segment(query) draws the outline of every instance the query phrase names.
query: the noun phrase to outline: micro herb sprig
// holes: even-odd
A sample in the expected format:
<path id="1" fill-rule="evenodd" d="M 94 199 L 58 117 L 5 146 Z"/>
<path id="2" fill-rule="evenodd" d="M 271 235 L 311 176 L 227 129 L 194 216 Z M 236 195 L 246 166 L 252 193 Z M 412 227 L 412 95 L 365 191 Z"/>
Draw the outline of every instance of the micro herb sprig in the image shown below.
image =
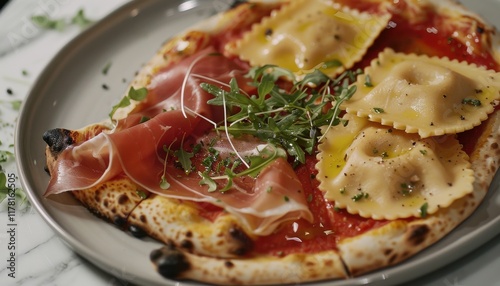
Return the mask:
<path id="1" fill-rule="evenodd" d="M 192 152 L 188 152 L 184 149 L 183 144 L 184 146 L 184 135 L 181 144 L 180 149 L 176 150 L 174 154 L 177 158 L 179 163 L 180 163 L 186 174 L 188 174 L 192 171 L 193 167 L 192 164 L 191 159 L 194 155 L 194 153 Z"/>
<path id="2" fill-rule="evenodd" d="M 176 141 L 175 139 L 168 147 L 165 145 L 163 145 L 163 149 L 166 154 L 165 157 L 163 167 L 163 171 L 162 175 L 160 179 L 159 185 L 161 189 L 166 190 L 170 188 L 170 184 L 167 180 L 166 178 L 167 170 L 167 164 L 168 158 L 171 152 L 171 148 L 172 146 Z"/>
<path id="3" fill-rule="evenodd" d="M 320 133 L 319 128 L 326 125 L 330 127 L 341 123 L 345 125 L 348 123 L 340 118 L 340 105 L 354 94 L 356 87 L 350 85 L 361 71 L 347 71 L 335 79 L 330 78 L 320 71 L 316 70 L 304 76 L 302 80 L 296 80 L 292 71 L 273 65 L 252 68 L 247 75 L 257 88 L 257 94 L 249 96 L 241 91 L 235 79 L 231 79 L 229 91 L 208 83 L 202 83 L 201 87 L 215 97 L 207 103 L 223 106 L 234 113 L 226 114 L 226 122 L 231 124 L 217 127 L 236 137 L 246 134 L 250 135 L 284 148 L 290 156 L 295 157 L 295 163 L 305 163 L 305 153 L 312 154 Z M 280 88 L 279 81 L 282 77 L 292 81 L 293 85 L 290 91 Z"/>
<path id="4" fill-rule="evenodd" d="M 199 185 L 208 185 L 208 192 L 213 192 L 217 190 L 217 185 L 216 181 L 225 180 L 226 184 L 218 191 L 222 192 L 226 192 L 232 187 L 234 178 L 248 176 L 256 178 L 263 169 L 279 157 L 286 158 L 286 152 L 282 149 L 268 143 L 263 149 L 258 150 L 258 154 L 254 155 L 248 157 L 249 167 L 242 171 L 237 173 L 235 171 L 237 167 L 241 165 L 242 162 L 238 159 L 234 161 L 231 168 L 225 168 L 225 175 L 210 177 L 210 173 L 209 169 L 204 172 L 197 172 L 201 178 Z"/>
<path id="5" fill-rule="evenodd" d="M 33 15 L 30 20 L 39 27 L 43 29 L 52 30 L 63 31 L 67 26 L 72 25 L 76 25 L 80 27 L 80 28 L 84 28 L 88 26 L 94 22 L 87 17 L 83 9 L 81 9 L 70 19 L 54 19 L 47 15 Z"/>

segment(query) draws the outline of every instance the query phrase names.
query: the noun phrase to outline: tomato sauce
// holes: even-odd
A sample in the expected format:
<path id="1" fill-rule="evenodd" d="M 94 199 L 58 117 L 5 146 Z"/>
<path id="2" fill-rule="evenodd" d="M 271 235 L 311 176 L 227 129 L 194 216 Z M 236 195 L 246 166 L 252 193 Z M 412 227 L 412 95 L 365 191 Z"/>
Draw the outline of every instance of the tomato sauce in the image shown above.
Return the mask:
<path id="1" fill-rule="evenodd" d="M 315 166 L 317 161 L 314 156 L 308 156 L 306 164 L 299 166 L 296 170 L 299 179 L 302 183 L 309 206 L 314 216 L 314 222 L 309 222 L 302 219 L 297 221 L 289 222 L 284 225 L 272 235 L 259 238 L 255 243 L 255 251 L 258 253 L 264 253 L 278 255 L 284 255 L 292 253 L 308 253 L 336 249 L 337 242 L 342 238 L 355 236 L 371 229 L 379 227 L 387 223 L 387 221 L 379 221 L 363 218 L 359 216 L 350 214 L 343 210 L 335 208 L 333 202 L 325 200 L 323 192 L 318 189 L 319 182 L 315 177 L 317 173 Z"/>

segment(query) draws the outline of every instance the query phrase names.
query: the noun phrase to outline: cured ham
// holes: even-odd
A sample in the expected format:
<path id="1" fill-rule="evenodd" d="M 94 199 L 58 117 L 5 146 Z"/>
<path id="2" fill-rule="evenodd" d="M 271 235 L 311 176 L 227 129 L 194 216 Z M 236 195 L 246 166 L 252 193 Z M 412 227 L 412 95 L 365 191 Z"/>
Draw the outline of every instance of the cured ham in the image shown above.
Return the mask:
<path id="1" fill-rule="evenodd" d="M 209 191 L 207 187 L 200 185 L 201 176 L 196 172 L 188 172 L 178 167 L 169 150 L 177 150 L 182 147 L 183 142 L 204 142 L 214 137 L 213 133 L 208 133 L 213 127 L 213 123 L 223 121 L 223 109 L 206 103 L 212 96 L 199 88 L 200 83 L 208 80 L 223 86 L 232 78 L 236 78 L 242 88 L 250 92 L 253 87 L 246 86 L 244 80 L 245 68 L 225 58 L 212 54 L 210 50 L 205 50 L 191 57 L 171 68 L 159 71 L 148 86 L 148 100 L 138 104 L 128 117 L 117 122 L 116 128 L 109 132 L 103 132 L 82 144 L 71 146 L 61 153 L 51 171 L 52 177 L 45 195 L 89 188 L 124 174 L 139 186 L 150 192 L 167 197 L 215 204 L 240 218 L 246 228 L 256 235 L 270 234 L 281 222 L 301 218 L 312 220 L 312 215 L 308 207 L 300 181 L 286 159 L 279 157 L 267 165 L 256 178 L 246 176 L 235 180 L 234 186 L 225 192 Z M 239 153 L 252 152 L 262 142 L 231 138 L 233 144 Z M 220 148 L 226 155 L 234 150 L 228 145 L 228 138 L 223 137 L 213 141 L 218 141 L 210 148 Z M 162 186 L 161 180 L 168 182 L 169 187 Z"/>

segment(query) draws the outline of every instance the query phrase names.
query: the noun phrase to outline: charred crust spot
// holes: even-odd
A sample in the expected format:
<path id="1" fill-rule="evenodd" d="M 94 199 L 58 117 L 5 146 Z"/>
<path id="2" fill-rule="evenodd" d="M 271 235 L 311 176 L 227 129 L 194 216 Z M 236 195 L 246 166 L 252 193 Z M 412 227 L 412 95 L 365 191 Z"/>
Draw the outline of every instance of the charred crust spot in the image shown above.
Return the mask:
<path id="1" fill-rule="evenodd" d="M 159 274 L 166 278 L 175 278 L 179 276 L 190 268 L 190 264 L 187 258 L 181 251 L 176 248 L 174 244 L 170 242 L 165 246 L 159 249 L 152 251 L 150 255 L 150 259 L 156 267 Z"/>
<path id="2" fill-rule="evenodd" d="M 388 256 L 392 253 L 392 249 L 386 249 L 384 252 L 385 255 Z"/>
<path id="3" fill-rule="evenodd" d="M 58 128 L 57 129 L 47 130 L 43 135 L 43 139 L 48 145 L 50 150 L 53 155 L 57 155 L 69 146 L 75 143 L 71 135 L 71 131 L 66 129 Z"/>
<path id="4" fill-rule="evenodd" d="M 187 231 L 186 233 L 186 237 L 191 238 L 193 235 L 194 234 L 190 231 Z"/>
<path id="5" fill-rule="evenodd" d="M 412 245 L 416 246 L 424 242 L 427 236 L 427 235 L 430 231 L 429 227 L 426 225 L 418 225 L 413 227 L 412 227 L 408 240 Z"/>
<path id="6" fill-rule="evenodd" d="M 191 240 L 187 239 L 185 239 L 181 241 L 180 246 L 181 248 L 185 249 L 190 252 L 192 252 L 194 248 L 194 245 Z"/>
<path id="7" fill-rule="evenodd" d="M 121 227 L 123 227 L 126 223 L 126 219 L 118 215 L 117 215 L 113 217 L 113 222 L 116 226 Z"/>
<path id="8" fill-rule="evenodd" d="M 95 201 L 100 201 L 101 199 L 101 190 L 99 189 L 95 191 L 94 196 Z"/>
<path id="9" fill-rule="evenodd" d="M 140 218 L 139 218 L 141 222 L 146 223 L 147 221 L 147 219 L 145 215 L 140 215 Z"/>
<path id="10" fill-rule="evenodd" d="M 491 144 L 491 148 L 494 149 L 498 149 L 499 148 L 499 144 L 496 142 L 495 142 Z"/>
<path id="11" fill-rule="evenodd" d="M 142 238 L 147 236 L 147 233 L 141 228 L 135 225 L 131 225 L 128 227 L 129 231 L 132 235 L 133 236 L 137 238 Z"/>
<path id="12" fill-rule="evenodd" d="M 122 205 L 128 202 L 129 199 L 127 195 L 123 194 L 119 196 L 118 200 L 118 204 Z"/>
<path id="13" fill-rule="evenodd" d="M 225 260 L 224 265 L 226 268 L 230 268 L 234 267 L 234 264 L 230 261 L 226 261 Z"/>
<path id="14" fill-rule="evenodd" d="M 239 247 L 233 251 L 234 254 L 239 255 L 243 255 L 245 254 L 253 248 L 253 242 L 249 236 L 242 230 L 239 228 L 234 226 L 229 229 L 229 233 L 232 238 L 239 242 L 240 242 L 240 247 Z"/>
<path id="15" fill-rule="evenodd" d="M 398 257 L 397 254 L 394 254 L 389 258 L 388 263 L 390 265 L 391 265 L 395 263 Z"/>

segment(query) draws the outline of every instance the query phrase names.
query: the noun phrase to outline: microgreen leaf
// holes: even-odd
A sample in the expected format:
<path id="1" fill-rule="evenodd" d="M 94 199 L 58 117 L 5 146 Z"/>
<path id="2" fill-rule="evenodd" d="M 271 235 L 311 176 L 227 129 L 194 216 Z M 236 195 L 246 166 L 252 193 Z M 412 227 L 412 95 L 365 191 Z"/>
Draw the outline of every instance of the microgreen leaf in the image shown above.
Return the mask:
<path id="1" fill-rule="evenodd" d="M 420 214 L 421 218 L 426 218 L 427 216 L 428 203 L 427 202 L 423 204 L 420 208 Z"/>
<path id="2" fill-rule="evenodd" d="M 80 28 L 84 28 L 93 22 L 93 21 L 87 18 L 83 9 L 80 9 L 70 20 L 61 18 L 62 19 L 53 19 L 47 15 L 35 15 L 31 17 L 32 22 L 38 26 L 43 29 L 52 30 L 62 31 L 69 25 L 76 25 L 80 27 Z"/>
<path id="3" fill-rule="evenodd" d="M 249 157 L 250 163 L 250 168 L 237 174 L 237 176 L 241 176 L 248 175 L 255 178 L 263 169 L 273 161 L 279 157 L 286 158 L 286 153 L 280 148 L 276 148 L 275 146 L 267 145 L 264 149 L 260 150 L 258 155 Z"/>
<path id="4" fill-rule="evenodd" d="M 227 109 L 234 112 L 226 115 L 226 121 L 230 124 L 217 128 L 237 137 L 246 134 L 283 147 L 297 162 L 304 163 L 306 151 L 309 155 L 314 151 L 320 127 L 325 125 L 332 126 L 340 124 L 346 125 L 347 122 L 339 118 L 341 110 L 340 105 L 351 97 L 356 90 L 356 86 L 349 85 L 360 72 L 345 72 L 337 78 L 333 80 L 318 70 L 306 75 L 302 80 L 296 81 L 294 73 L 286 69 L 271 65 L 267 65 L 251 69 L 247 76 L 254 80 L 250 84 L 257 87 L 257 95 L 248 95 L 240 91 L 234 78 L 230 83 L 230 90 L 226 91 L 216 86 L 205 83 L 200 84 L 203 89 L 215 97 L 207 102 L 214 105 L 226 105 Z M 284 78 L 292 81 L 293 87 L 290 92 L 276 87 L 278 79 Z"/>
<path id="5" fill-rule="evenodd" d="M 258 87 L 258 92 L 259 98 L 263 98 L 268 94 L 269 94 L 274 87 L 275 86 L 274 81 L 271 76 L 267 75 L 265 76 L 264 76 L 261 82 Z"/>
<path id="6" fill-rule="evenodd" d="M 164 174 L 161 178 L 160 183 L 160 188 L 164 190 L 166 190 L 170 188 L 170 185 L 166 179 L 165 175 Z"/>
<path id="7" fill-rule="evenodd" d="M 34 23 L 41 28 L 51 30 L 55 30 L 60 31 L 64 30 L 67 25 L 66 21 L 63 19 L 52 19 L 49 17 L 45 15 L 36 15 L 31 17 L 32 22 Z"/>
<path id="8" fill-rule="evenodd" d="M 3 163 L 8 161 L 9 157 L 13 157 L 15 155 L 12 152 L 4 150 L 0 150 L 0 163 Z M 0 184 L 1 186 L 1 181 Z"/>
<path id="9" fill-rule="evenodd" d="M 133 88 L 135 87 L 130 87 L 130 88 L 127 95 L 123 97 L 119 103 L 113 106 L 111 111 L 109 114 L 110 119 L 112 120 L 115 113 L 119 108 L 122 108 L 130 105 L 131 103 L 131 99 L 136 101 L 140 101 L 144 100 L 147 96 L 148 92 L 147 88 L 143 87 L 138 89 Z"/>
<path id="10" fill-rule="evenodd" d="M 113 106 L 111 112 L 109 113 L 109 117 L 112 119 L 113 116 L 116 111 L 120 108 L 122 108 L 130 105 L 131 103 L 129 98 L 127 97 L 129 96 L 124 96 L 119 103 Z"/>
<path id="11" fill-rule="evenodd" d="M 142 199 L 143 199 L 143 200 L 147 198 L 149 196 L 146 194 L 147 193 L 141 190 L 136 190 L 136 194 Z"/>
<path id="12" fill-rule="evenodd" d="M 82 28 L 84 28 L 94 22 L 86 17 L 83 9 L 80 9 L 75 16 L 71 19 L 71 23 L 77 25 Z"/>
<path id="13" fill-rule="evenodd" d="M 191 158 L 195 155 L 194 154 L 190 152 L 185 151 L 182 147 L 182 145 L 181 144 L 181 148 L 178 150 L 174 152 L 174 154 L 178 159 L 178 160 L 181 164 L 182 167 L 186 173 L 187 173 L 191 172 L 192 168 Z"/>
<path id="14" fill-rule="evenodd" d="M 335 67 L 339 67 L 343 65 L 341 61 L 339 60 L 334 59 L 323 63 L 323 66 L 322 64 L 321 68 L 326 69 Z"/>
<path id="15" fill-rule="evenodd" d="M 22 104 L 22 100 L 14 100 L 10 102 L 11 104 L 12 109 L 16 111 L 20 110 L 21 104 Z"/>
<path id="16" fill-rule="evenodd" d="M 111 67 L 112 63 L 110 62 L 109 62 L 103 67 L 102 72 L 103 75 L 107 75 L 109 70 Z"/>
<path id="17" fill-rule="evenodd" d="M 201 185 L 207 185 L 208 187 L 208 192 L 212 192 L 216 191 L 217 187 L 217 185 L 215 181 L 206 173 L 208 172 L 201 173 L 203 172 L 198 172 L 199 176 L 202 177 L 202 181 L 201 179 L 199 183 Z"/>
<path id="18" fill-rule="evenodd" d="M 141 101 L 145 99 L 148 93 L 148 92 L 147 88 L 143 87 L 138 89 L 133 88 L 135 87 L 130 87 L 128 94 L 128 97 L 133 100 L 137 101 Z"/>

